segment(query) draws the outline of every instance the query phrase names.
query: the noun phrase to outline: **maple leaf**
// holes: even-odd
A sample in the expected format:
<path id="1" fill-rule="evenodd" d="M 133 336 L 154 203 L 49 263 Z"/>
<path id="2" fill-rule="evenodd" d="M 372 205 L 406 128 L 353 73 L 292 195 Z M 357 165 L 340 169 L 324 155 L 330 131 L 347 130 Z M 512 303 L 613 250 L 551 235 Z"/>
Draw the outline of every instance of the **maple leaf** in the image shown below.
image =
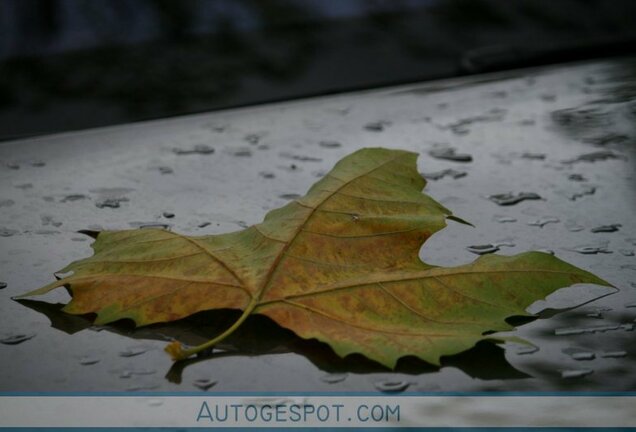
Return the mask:
<path id="1" fill-rule="evenodd" d="M 466 351 L 493 332 L 514 329 L 505 319 L 512 316 L 529 316 L 525 308 L 559 288 L 579 283 L 611 284 L 546 253 L 530 252 L 512 256 L 483 255 L 470 264 L 449 268 L 433 266 L 419 260 L 419 248 L 433 234 L 446 226 L 446 219 L 456 219 L 449 210 L 421 192 L 426 183 L 416 170 L 417 153 L 377 148 L 359 150 L 343 159 L 303 197 L 268 213 L 262 223 L 228 234 L 191 237 L 160 229 L 152 229 L 99 232 L 93 245 L 94 256 L 69 264 L 62 272 L 74 273 L 24 296 L 38 295 L 65 285 L 73 297 L 63 310 L 72 314 L 96 313 L 96 325 L 128 318 L 138 326 L 177 320 L 200 311 L 226 308 L 243 310 L 241 317 L 218 337 L 199 346 L 187 349 L 175 341 L 165 349 L 178 361 L 218 343 L 239 327 L 250 314 L 263 314 L 303 338 L 314 338 L 326 343 L 341 357 L 357 352 L 393 369 L 400 357 L 411 355 L 439 366 L 440 357 Z"/>

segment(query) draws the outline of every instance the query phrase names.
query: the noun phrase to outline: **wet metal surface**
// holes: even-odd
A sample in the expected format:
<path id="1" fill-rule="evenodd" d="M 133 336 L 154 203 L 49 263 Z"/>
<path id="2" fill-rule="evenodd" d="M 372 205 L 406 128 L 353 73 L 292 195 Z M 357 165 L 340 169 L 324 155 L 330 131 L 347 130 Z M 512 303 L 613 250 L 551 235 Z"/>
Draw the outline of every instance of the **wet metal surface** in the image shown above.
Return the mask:
<path id="1" fill-rule="evenodd" d="M 387 382 L 391 391 L 564 390 L 636 390 L 634 329 L 636 290 L 636 126 L 636 59 L 622 59 L 512 72 L 264 106 L 0 144 L 0 363 L 0 391 L 384 391 Z M 529 308 L 541 317 L 513 332 L 535 346 L 481 344 L 466 353 L 444 359 L 441 370 L 409 357 L 401 360 L 397 371 L 389 371 L 357 355 L 340 360 L 326 345 L 300 339 L 261 316 L 250 318 L 235 334 L 206 357 L 194 358 L 174 366 L 162 349 L 171 337 L 193 344 L 215 336 L 237 318 L 235 311 L 200 314 L 177 323 L 134 329 L 127 323 L 93 327 L 89 317 L 69 316 L 58 310 L 70 297 L 62 290 L 20 304 L 10 298 L 48 283 L 68 262 L 90 255 L 90 231 L 162 226 L 191 236 L 234 231 L 260 221 L 266 212 L 302 194 L 339 159 L 361 147 L 405 148 L 420 153 L 419 166 L 422 173 L 446 173 L 432 176 L 425 191 L 475 227 L 451 222 L 422 248 L 420 257 L 432 264 L 451 266 L 475 260 L 474 247 L 506 245 L 496 253 L 513 254 L 529 250 L 546 250 L 613 283 L 620 291 L 607 297 L 608 289 L 590 285 L 561 290 Z M 516 199 L 528 193 L 533 199 Z"/>

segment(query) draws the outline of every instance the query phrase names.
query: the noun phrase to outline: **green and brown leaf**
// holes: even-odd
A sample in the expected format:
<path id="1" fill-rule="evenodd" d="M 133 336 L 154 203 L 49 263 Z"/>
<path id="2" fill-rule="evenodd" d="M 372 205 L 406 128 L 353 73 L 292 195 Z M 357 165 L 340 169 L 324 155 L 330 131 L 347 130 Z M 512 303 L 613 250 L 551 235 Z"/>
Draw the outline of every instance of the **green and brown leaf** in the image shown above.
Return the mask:
<path id="1" fill-rule="evenodd" d="M 24 296 L 43 294 L 62 285 L 69 288 L 73 299 L 63 310 L 72 314 L 96 313 L 98 325 L 129 317 L 139 326 L 181 319 L 202 310 L 237 308 L 244 312 L 237 322 L 215 339 L 198 347 L 186 349 L 176 342 L 166 348 L 177 361 L 215 344 L 231 333 L 251 314 L 263 314 L 304 338 L 315 338 L 328 344 L 340 357 L 357 352 L 393 369 L 400 357 L 412 355 L 436 365 L 442 356 L 463 352 L 489 336 L 483 334 L 513 329 L 504 319 L 527 314 L 526 307 L 560 288 L 582 282 L 609 286 L 608 282 L 545 253 L 532 252 L 511 256 L 486 255 L 467 265 L 450 268 L 431 266 L 418 259 L 419 248 L 429 237 L 446 226 L 446 219 L 455 219 L 451 212 L 421 192 L 426 183 L 416 170 L 416 153 L 377 148 L 363 149 L 344 158 L 303 197 L 267 214 L 263 222 L 238 232 L 190 238 L 167 230 L 153 229 L 100 232 L 93 246 L 94 256 L 72 263 L 61 271 L 73 274 Z"/>

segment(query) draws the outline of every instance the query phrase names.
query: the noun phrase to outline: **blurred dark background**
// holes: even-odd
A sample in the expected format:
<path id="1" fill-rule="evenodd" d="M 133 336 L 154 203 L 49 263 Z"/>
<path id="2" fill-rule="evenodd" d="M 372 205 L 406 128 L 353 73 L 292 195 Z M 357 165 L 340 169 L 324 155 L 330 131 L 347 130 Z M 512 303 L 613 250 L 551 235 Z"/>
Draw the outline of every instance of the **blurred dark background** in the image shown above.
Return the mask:
<path id="1" fill-rule="evenodd" d="M 191 0 L 0 0 L 0 140 L 171 116 L 237 106 L 409 82 L 568 61 L 636 53 L 636 0 L 623 0 Z"/>

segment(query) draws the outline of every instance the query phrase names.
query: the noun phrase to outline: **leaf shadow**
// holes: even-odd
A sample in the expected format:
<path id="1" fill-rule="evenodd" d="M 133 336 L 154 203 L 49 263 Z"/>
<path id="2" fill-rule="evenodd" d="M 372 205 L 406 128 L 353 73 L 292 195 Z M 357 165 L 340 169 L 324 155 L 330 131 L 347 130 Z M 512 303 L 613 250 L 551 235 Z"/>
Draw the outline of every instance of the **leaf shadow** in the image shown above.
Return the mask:
<path id="1" fill-rule="evenodd" d="M 166 379 L 177 384 L 181 382 L 183 371 L 190 365 L 217 358 L 271 354 L 295 353 L 303 356 L 319 369 L 327 373 L 354 373 L 359 374 L 387 372 L 388 368 L 359 354 L 348 355 L 342 359 L 328 345 L 318 341 L 300 338 L 291 331 L 280 326 L 266 316 L 256 314 L 248 318 L 236 331 L 209 353 L 174 363 L 166 375 Z M 89 328 L 96 328 L 134 339 L 171 341 L 175 339 L 190 345 L 198 345 L 208 340 L 233 323 L 241 315 L 239 310 L 221 310 L 200 312 L 181 320 L 136 328 L 130 320 L 122 320 L 103 326 L 94 326 L 92 315 L 72 315 L 62 311 L 63 304 L 54 304 L 37 300 L 18 299 L 20 304 L 46 316 L 51 321 L 51 327 L 70 335 Z M 473 378 L 485 380 L 520 379 L 531 377 L 515 368 L 506 360 L 503 348 L 491 342 L 482 341 L 470 350 L 451 356 L 442 357 L 442 367 L 448 366 L 457 368 Z M 406 356 L 399 360 L 395 372 L 416 375 L 437 372 L 439 368 L 413 356 Z"/>

